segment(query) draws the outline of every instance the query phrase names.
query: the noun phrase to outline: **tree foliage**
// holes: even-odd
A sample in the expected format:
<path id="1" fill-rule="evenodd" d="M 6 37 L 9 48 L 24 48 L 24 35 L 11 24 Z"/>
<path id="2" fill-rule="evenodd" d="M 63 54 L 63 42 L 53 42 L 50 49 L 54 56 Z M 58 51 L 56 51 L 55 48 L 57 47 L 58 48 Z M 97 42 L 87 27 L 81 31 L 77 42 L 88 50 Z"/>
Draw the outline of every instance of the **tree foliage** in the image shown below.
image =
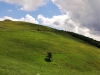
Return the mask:
<path id="1" fill-rule="evenodd" d="M 45 61 L 50 62 L 52 61 L 52 53 L 51 52 L 47 52 L 47 54 L 45 60 Z"/>
<path id="2" fill-rule="evenodd" d="M 86 42 L 99 48 L 100 48 L 100 41 L 95 40 L 91 38 L 81 35 L 71 32 L 66 32 L 68 33 L 72 36 L 73 36 L 82 40 Z"/>

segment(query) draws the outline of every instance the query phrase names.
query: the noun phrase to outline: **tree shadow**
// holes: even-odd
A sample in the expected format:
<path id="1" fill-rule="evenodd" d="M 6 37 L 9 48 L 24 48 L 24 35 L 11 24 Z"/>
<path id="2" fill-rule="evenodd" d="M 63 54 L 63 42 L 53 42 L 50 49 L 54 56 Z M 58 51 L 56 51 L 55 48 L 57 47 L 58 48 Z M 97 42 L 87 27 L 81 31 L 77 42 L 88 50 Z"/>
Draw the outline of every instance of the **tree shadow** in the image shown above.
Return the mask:
<path id="1" fill-rule="evenodd" d="M 51 62 L 52 60 L 47 58 L 43 59 L 47 62 Z"/>

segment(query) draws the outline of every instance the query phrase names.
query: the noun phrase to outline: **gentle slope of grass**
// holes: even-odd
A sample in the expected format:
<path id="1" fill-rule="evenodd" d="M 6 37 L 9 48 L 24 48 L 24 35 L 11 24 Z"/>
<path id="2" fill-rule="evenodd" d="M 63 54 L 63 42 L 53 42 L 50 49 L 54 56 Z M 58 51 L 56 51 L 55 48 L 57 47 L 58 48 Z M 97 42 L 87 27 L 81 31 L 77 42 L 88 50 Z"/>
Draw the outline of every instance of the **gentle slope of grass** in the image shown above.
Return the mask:
<path id="1" fill-rule="evenodd" d="M 51 28 L 42 26 L 40 25 L 33 24 L 22 22 L 2 21 L 4 22 L 0 22 L 0 75 L 39 75 L 37 74 L 44 75 L 99 75 L 100 73 L 100 49 L 93 46 L 80 40 L 73 37 L 66 33 L 61 33 L 55 32 L 55 30 Z M 47 62 L 44 60 L 47 52 L 49 52 L 50 50 L 53 54 L 53 61 L 51 62 Z M 39 28 L 39 32 L 38 30 Z"/>

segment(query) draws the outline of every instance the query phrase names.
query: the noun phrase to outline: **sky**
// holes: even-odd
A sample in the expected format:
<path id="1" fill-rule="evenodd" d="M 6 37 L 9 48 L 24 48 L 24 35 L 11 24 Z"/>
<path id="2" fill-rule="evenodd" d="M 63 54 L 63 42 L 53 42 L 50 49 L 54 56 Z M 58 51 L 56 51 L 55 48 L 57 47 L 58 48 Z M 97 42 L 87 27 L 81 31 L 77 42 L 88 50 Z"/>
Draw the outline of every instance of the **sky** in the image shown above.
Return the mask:
<path id="1" fill-rule="evenodd" d="M 51 27 L 61 30 L 74 32 L 94 39 L 100 41 L 100 0 L 0 0 L 0 21 L 2 21 L 6 19 L 9 19 L 15 21 L 22 21 L 29 22 L 33 23 L 40 24 Z"/>

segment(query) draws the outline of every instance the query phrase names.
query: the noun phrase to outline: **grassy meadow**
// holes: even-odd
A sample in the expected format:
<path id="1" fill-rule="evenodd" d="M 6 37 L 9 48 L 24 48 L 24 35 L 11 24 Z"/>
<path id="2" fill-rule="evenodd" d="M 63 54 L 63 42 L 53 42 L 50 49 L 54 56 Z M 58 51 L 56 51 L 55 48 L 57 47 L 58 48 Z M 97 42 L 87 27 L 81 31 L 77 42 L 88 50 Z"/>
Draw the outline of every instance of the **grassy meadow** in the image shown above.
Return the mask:
<path id="1" fill-rule="evenodd" d="M 3 21 L 1 21 L 0 24 L 0 75 L 99 75 L 100 73 L 100 49 L 85 42 L 73 37 L 70 35 L 66 33 L 55 32 L 55 29 L 50 28 L 45 26 L 38 25 L 24 22 Z M 53 59 L 52 62 L 47 62 L 44 60 L 46 56 L 47 52 L 51 51 L 53 55 Z"/>

